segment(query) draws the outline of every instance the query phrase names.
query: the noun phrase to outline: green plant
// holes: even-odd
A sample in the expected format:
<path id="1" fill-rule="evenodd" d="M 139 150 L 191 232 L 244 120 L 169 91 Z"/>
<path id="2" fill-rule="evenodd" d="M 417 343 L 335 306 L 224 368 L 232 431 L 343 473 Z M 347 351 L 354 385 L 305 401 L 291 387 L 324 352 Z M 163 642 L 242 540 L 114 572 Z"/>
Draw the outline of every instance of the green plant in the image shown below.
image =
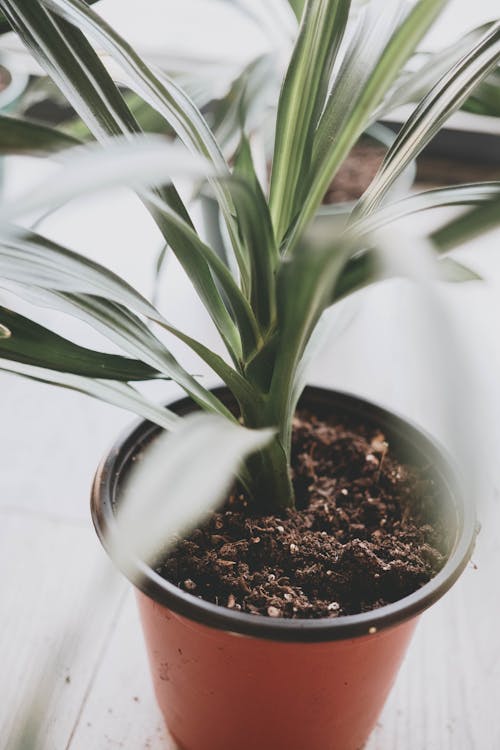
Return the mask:
<path id="1" fill-rule="evenodd" d="M 433 190 L 388 203 L 389 190 L 403 169 L 416 157 L 448 118 L 495 68 L 500 58 L 500 21 L 489 25 L 456 51 L 437 80 L 428 81 L 425 94 L 400 131 L 377 176 L 350 215 L 344 215 L 325 232 L 307 230 L 329 184 L 362 132 L 410 85 L 404 67 L 420 41 L 446 4 L 445 0 L 418 0 L 406 11 L 406 3 L 372 0 L 352 24 L 349 0 L 310 0 L 304 4 L 300 28 L 278 100 L 270 188 L 259 183 L 249 142 L 243 132 L 231 167 L 201 113 L 178 85 L 152 68 L 82 0 L 0 0 L 0 8 L 40 65 L 44 67 L 100 144 L 69 161 L 58 182 L 1 211 L 0 277 L 35 304 L 51 306 L 89 322 L 134 360 L 85 350 L 12 311 L 0 311 L 2 369 L 78 389 L 129 408 L 173 430 L 180 420 L 167 410 L 153 405 L 128 384 L 133 380 L 167 377 L 176 381 L 201 408 L 218 416 L 212 430 L 240 422 L 247 428 L 264 431 L 257 452 L 253 432 L 241 452 L 253 451 L 238 474 L 251 499 L 265 509 L 294 506 L 289 470 L 291 426 L 318 324 L 325 310 L 343 298 L 381 278 L 376 230 L 403 215 L 444 205 L 481 204 L 472 218 L 460 219 L 432 236 L 438 275 L 456 281 L 478 277 L 442 253 L 451 249 L 467 233 L 489 225 L 500 188 L 499 182 Z M 170 324 L 155 307 L 108 270 L 36 233 L 12 226 L 18 216 L 43 207 L 54 207 L 94 184 L 119 182 L 121 161 L 123 181 L 133 184 L 197 291 L 227 350 L 228 361 Z M 165 172 L 165 163 L 155 168 L 160 146 L 136 139 L 141 127 L 88 39 L 87 35 L 120 65 L 132 91 L 158 112 L 192 154 L 194 160 L 161 142 L 173 176 L 183 171 L 208 180 L 218 201 L 232 247 L 233 259 L 227 266 L 198 235 L 188 209 Z M 0 119 L 0 149 L 5 153 L 53 154 L 75 146 L 75 138 L 57 130 L 5 117 Z M 145 320 L 180 339 L 211 367 L 233 393 L 239 412 L 236 416 L 184 369 Z M 303 3 L 291 3 L 298 16 Z M 139 167 L 146 152 L 150 162 Z"/>

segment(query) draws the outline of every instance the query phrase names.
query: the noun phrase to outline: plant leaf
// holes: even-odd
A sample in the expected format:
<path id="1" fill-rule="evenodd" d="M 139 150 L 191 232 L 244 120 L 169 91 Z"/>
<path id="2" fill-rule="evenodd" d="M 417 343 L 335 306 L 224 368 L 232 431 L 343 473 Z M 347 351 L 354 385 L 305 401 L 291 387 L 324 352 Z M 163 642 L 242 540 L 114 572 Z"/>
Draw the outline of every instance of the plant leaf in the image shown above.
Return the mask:
<path id="1" fill-rule="evenodd" d="M 358 205 L 357 214 L 369 213 L 380 203 L 394 181 L 402 171 L 423 149 L 441 127 L 448 117 L 459 108 L 468 97 L 476 85 L 491 72 L 500 58 L 500 22 L 497 22 L 439 81 L 417 107 L 402 127 L 395 141 L 389 150 L 379 171 Z"/>
<path id="2" fill-rule="evenodd" d="M 306 5 L 297 40 L 282 88 L 278 106 L 274 155 L 271 178 L 270 208 L 278 244 L 282 240 L 296 212 L 304 191 L 308 187 L 306 182 L 312 153 L 314 132 L 325 102 L 333 66 L 344 34 L 349 12 L 350 0 L 310 0 Z"/>
<path id="3" fill-rule="evenodd" d="M 500 193 L 500 181 L 492 181 L 488 182 L 474 183 L 431 189 L 410 195 L 402 199 L 380 207 L 372 213 L 351 224 L 350 231 L 368 234 L 381 227 L 406 216 L 435 208 L 480 204 L 487 201 Z"/>
<path id="4" fill-rule="evenodd" d="M 278 322 L 277 326 L 278 338 L 269 399 L 275 403 L 276 413 L 276 423 L 283 427 L 281 437 L 284 446 L 289 445 L 291 421 L 295 405 L 294 400 L 296 394 L 294 389 L 296 373 L 308 342 L 323 312 L 331 303 L 333 292 L 342 269 L 354 251 L 348 238 L 330 229 L 328 242 L 323 237 L 312 239 L 314 232 L 283 263 L 278 276 Z"/>
<path id="5" fill-rule="evenodd" d="M 434 232 L 430 238 L 440 252 L 446 252 L 491 230 L 500 226 L 500 197 L 497 196 L 489 201 L 477 206 L 464 214 L 454 219 Z"/>
<path id="6" fill-rule="evenodd" d="M 142 130 L 125 103 L 123 98 L 98 56 L 82 33 L 64 20 L 53 17 L 35 0 L 18 0 L 15 4 L 10 0 L 5 0 L 5 9 L 20 37 L 38 61 L 49 73 L 58 87 L 92 131 L 95 137 L 102 142 L 110 136 L 129 133 L 136 134 Z M 188 222 L 189 215 L 174 186 L 159 191 L 163 199 L 181 213 Z"/>
<path id="7" fill-rule="evenodd" d="M 70 294 L 59 291 L 28 286 L 15 287 L 10 290 L 34 304 L 57 309 L 83 320 L 130 355 L 139 359 L 174 380 L 204 409 L 233 418 L 224 405 L 209 391 L 200 384 L 184 369 L 163 344 L 138 317 L 121 305 L 106 298 L 82 294 Z"/>
<path id="8" fill-rule="evenodd" d="M 0 337 L 0 358 L 32 365 L 61 372 L 66 372 L 91 378 L 108 379 L 126 382 L 136 380 L 147 380 L 166 377 L 142 362 L 117 355 L 103 353 L 79 346 L 57 334 L 13 311 L 0 306 L 1 329 L 10 332 L 7 337 Z"/>
<path id="9" fill-rule="evenodd" d="M 395 85 L 381 105 L 376 114 L 377 119 L 381 118 L 395 108 L 405 104 L 418 103 L 423 97 L 427 95 L 440 78 L 470 50 L 473 45 L 483 37 L 485 33 L 491 29 L 493 21 L 477 27 L 455 41 L 451 45 L 432 53 L 425 55 L 423 63 L 414 70 L 404 71 L 399 77 Z"/>
<path id="10" fill-rule="evenodd" d="M 250 257 L 251 299 L 252 307 L 263 331 L 267 330 L 274 321 L 276 313 L 275 286 L 275 274 L 279 261 L 279 253 L 276 243 L 269 208 L 255 171 L 249 143 L 243 135 L 235 159 L 234 176 L 230 184 L 231 191 L 243 237 Z"/>
<path id="11" fill-rule="evenodd" d="M 259 394 L 246 379 L 241 376 L 242 375 L 231 367 L 217 354 L 198 341 L 166 323 L 162 323 L 161 326 L 174 335 L 188 346 L 206 363 L 211 367 L 214 372 L 229 388 L 242 408 L 249 404 L 254 405 L 259 401 Z"/>
<path id="12" fill-rule="evenodd" d="M 185 270 L 228 346 L 230 352 L 236 353 L 236 360 L 241 356 L 243 346 L 243 355 L 247 356 L 256 349 L 259 337 L 257 324 L 252 310 L 226 265 L 215 252 L 202 241 L 195 232 L 173 211 L 156 196 L 149 195 L 148 200 L 162 211 L 164 219 L 175 229 L 177 241 L 172 246 L 172 250 Z M 218 281 L 237 323 L 237 329 L 229 316 L 221 295 L 214 281 L 214 276 Z"/>
<path id="13" fill-rule="evenodd" d="M 0 227 L 0 235 L 4 235 L 0 245 L 0 277 L 7 280 L 48 289 L 92 294 L 105 297 L 129 306 L 138 312 L 154 319 L 162 317 L 150 303 L 118 276 L 102 266 L 42 236 L 19 227 L 4 226 Z"/>
<path id="14" fill-rule="evenodd" d="M 300 22 L 307 0 L 289 0 L 290 7 L 291 7 L 298 21 Z"/>
<path id="15" fill-rule="evenodd" d="M 485 116 L 496 117 L 500 117 L 500 71 L 498 68 L 479 84 L 462 106 L 462 110 Z"/>
<path id="16" fill-rule="evenodd" d="M 417 45 L 449 0 L 418 0 L 401 23 L 397 25 L 402 5 L 396 0 L 369 3 L 335 79 L 315 136 L 309 188 L 299 215 L 287 239 L 287 248 L 293 248 L 319 206 L 330 183 L 342 162 L 363 132 L 373 120 L 376 110 L 407 60 L 414 51 Z"/>
<path id="17" fill-rule="evenodd" d="M 0 370 L 18 375 L 47 384 L 59 386 L 80 392 L 132 412 L 159 425 L 168 430 L 177 429 L 180 419 L 177 415 L 165 408 L 160 407 L 144 398 L 140 393 L 128 384 L 112 381 L 88 378 L 70 373 L 53 371 L 43 368 L 12 361 L 0 359 Z"/>
<path id="18" fill-rule="evenodd" d="M 78 140 L 56 129 L 21 119 L 0 114 L 0 154 L 6 154 L 51 155 L 60 151 L 79 145 Z"/>
<path id="19" fill-rule="evenodd" d="M 140 573 L 136 562 L 143 561 L 152 564 L 159 555 L 164 553 L 175 540 L 185 535 L 223 500 L 244 457 L 267 444 L 273 435 L 273 430 L 249 430 L 214 415 L 193 414 L 184 418 L 174 434 L 161 435 L 152 442 L 129 476 L 116 522 L 111 528 L 107 540 L 108 550 L 121 567 L 125 566 L 129 573 L 135 580 Z"/>
<path id="20" fill-rule="evenodd" d="M 207 174 L 208 164 L 203 158 L 190 155 L 182 146 L 170 143 L 160 136 L 151 135 L 116 137 L 104 147 L 94 143 L 74 148 L 59 157 L 65 167 L 59 171 L 57 179 L 52 175 L 29 192 L 9 202 L 4 202 L 0 210 L 0 224 L 14 221 L 17 217 L 55 205 L 60 205 L 76 197 L 98 190 L 104 190 L 119 186 L 141 187 L 154 184 L 159 181 L 169 181 L 175 175 L 189 176 L 199 178 Z"/>
<path id="21" fill-rule="evenodd" d="M 121 36 L 81 0 L 43 0 L 43 4 L 89 34 L 95 36 L 98 41 L 123 68 L 129 76 L 129 87 L 138 94 L 155 109 L 162 114 L 181 140 L 196 154 L 206 157 L 221 175 L 228 174 L 229 170 L 218 145 L 205 120 L 193 102 L 175 83 L 162 73 L 156 74 Z M 247 267 L 247 260 L 240 242 L 233 216 L 233 209 L 229 195 L 222 184 L 214 182 L 214 188 L 227 226 L 242 278 L 246 279 Z"/>

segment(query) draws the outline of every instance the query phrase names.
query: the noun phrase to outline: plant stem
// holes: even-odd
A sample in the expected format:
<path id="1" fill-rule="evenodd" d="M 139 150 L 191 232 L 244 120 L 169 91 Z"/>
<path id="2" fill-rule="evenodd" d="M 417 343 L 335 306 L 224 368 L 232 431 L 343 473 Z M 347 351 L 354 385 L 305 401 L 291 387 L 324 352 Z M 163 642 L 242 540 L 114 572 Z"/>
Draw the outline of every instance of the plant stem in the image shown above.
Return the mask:
<path id="1" fill-rule="evenodd" d="M 255 507 L 262 511 L 270 511 L 286 508 L 293 508 L 295 504 L 294 491 L 290 475 L 290 448 L 287 436 L 290 432 L 287 425 L 283 425 L 283 421 L 276 412 L 274 401 L 263 396 L 256 408 L 244 410 L 242 414 L 243 421 L 246 427 L 257 429 L 265 427 L 279 428 L 275 438 L 258 452 L 246 459 L 247 481 L 251 484 L 248 488 Z"/>
<path id="2" fill-rule="evenodd" d="M 266 447 L 249 457 L 246 461 L 247 476 L 251 479 L 249 488 L 254 506 L 261 512 L 270 512 L 294 507 L 294 491 L 290 476 L 288 457 L 277 435 Z"/>

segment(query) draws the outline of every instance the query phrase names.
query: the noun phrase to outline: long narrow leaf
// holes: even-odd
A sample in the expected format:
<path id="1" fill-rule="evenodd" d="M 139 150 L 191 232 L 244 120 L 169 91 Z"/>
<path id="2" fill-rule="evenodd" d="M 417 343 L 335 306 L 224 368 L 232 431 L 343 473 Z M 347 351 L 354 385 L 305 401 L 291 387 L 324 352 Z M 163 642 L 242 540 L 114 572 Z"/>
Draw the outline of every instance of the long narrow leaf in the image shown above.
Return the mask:
<path id="1" fill-rule="evenodd" d="M 393 34 L 393 29 L 399 18 L 401 6 L 398 0 L 371 2 L 360 22 L 360 30 L 353 40 L 335 80 L 315 137 L 310 183 L 300 214 L 287 240 L 288 247 L 292 248 L 298 241 L 322 200 L 330 182 L 346 156 L 364 131 L 373 120 L 377 108 L 394 82 L 401 68 L 411 55 L 426 32 L 446 5 L 449 0 L 419 0 Z"/>
<path id="2" fill-rule="evenodd" d="M 185 92 L 163 74 L 156 74 L 140 57 L 131 46 L 81 0 L 43 0 L 45 6 L 95 37 L 99 42 L 124 69 L 130 77 L 130 87 L 143 97 L 148 103 L 162 114 L 184 143 L 197 154 L 201 154 L 210 160 L 217 171 L 223 174 L 228 172 L 228 168 L 220 149 L 204 118 Z M 234 221 L 230 196 L 221 184 L 213 183 L 226 222 L 243 280 L 247 274 L 247 260 L 240 242 Z"/>
<path id="3" fill-rule="evenodd" d="M 21 38 L 82 118 L 96 138 L 101 141 L 123 134 L 137 134 L 141 129 L 100 59 L 82 33 L 64 20 L 54 18 L 41 7 L 38 1 L 24 0 L 4 0 L 5 8 L 13 25 Z M 190 221 L 188 213 L 174 186 L 170 185 L 159 191 L 164 200 L 181 213 L 185 220 Z"/>
<path id="4" fill-rule="evenodd" d="M 79 141 L 71 136 L 53 128 L 17 118 L 4 115 L 0 115 L 0 154 L 8 155 L 15 154 L 40 155 L 47 156 L 79 145 Z"/>
<path id="5" fill-rule="evenodd" d="M 217 398 L 186 371 L 164 345 L 138 317 L 121 305 L 106 298 L 82 294 L 73 294 L 54 290 L 25 286 L 10 288 L 16 294 L 34 304 L 56 309 L 76 317 L 84 321 L 130 355 L 139 359 L 177 382 L 202 408 L 232 418 L 230 413 Z M 160 319 L 160 324 L 169 325 Z"/>
<path id="6" fill-rule="evenodd" d="M 358 222 L 351 224 L 351 231 L 366 234 L 406 216 L 436 208 L 482 204 L 500 193 L 500 181 L 490 181 L 492 182 L 473 183 L 433 189 L 414 194 L 402 199 L 383 206 L 369 215 L 361 218 Z"/>
<path id="7" fill-rule="evenodd" d="M 184 176 L 198 179 L 210 173 L 208 162 L 201 157 L 189 154 L 182 146 L 170 143 L 161 136 L 148 135 L 114 139 L 103 148 L 97 144 L 79 146 L 59 157 L 65 168 L 60 170 L 56 179 L 51 175 L 29 192 L 13 200 L 5 202 L 0 209 L 0 223 L 12 222 L 20 216 L 71 200 L 85 194 L 120 186 L 142 187 L 153 185 L 159 181 L 168 182 L 175 176 Z"/>
<path id="8" fill-rule="evenodd" d="M 55 385 L 77 391 L 127 410 L 153 422 L 168 430 L 176 429 L 180 419 L 177 415 L 167 409 L 159 407 L 146 399 L 134 388 L 126 384 L 113 381 L 99 380 L 61 372 L 54 371 L 21 363 L 4 360 L 0 360 L 0 371 L 8 372 L 51 385 Z"/>
<path id="9" fill-rule="evenodd" d="M 0 338 L 0 358 L 91 378 L 108 379 L 126 382 L 137 380 L 141 381 L 164 377 L 158 371 L 139 361 L 117 355 L 103 353 L 79 346 L 59 335 L 13 311 L 0 306 L 0 318 L 2 330 L 9 333 Z"/>
<path id="10" fill-rule="evenodd" d="M 500 196 L 476 207 L 470 211 L 454 219 L 450 222 L 436 231 L 431 235 L 431 239 L 440 252 L 446 252 L 491 230 L 500 226 Z"/>
<path id="11" fill-rule="evenodd" d="M 24 230 L 20 227 L 4 227 L 0 228 L 4 235 L 0 245 L 0 277 L 15 282 L 49 289 L 98 295 L 131 307 L 138 312 L 154 319 L 161 316 L 150 303 L 117 275 L 100 265 L 38 234 Z"/>
<path id="12" fill-rule="evenodd" d="M 359 203 L 359 213 L 367 213 L 380 203 L 394 181 L 408 164 L 421 152 L 451 114 L 456 111 L 468 97 L 476 85 L 487 76 L 500 60 L 500 22 L 496 22 L 483 38 L 445 74 L 422 101 L 400 130 L 394 143 L 387 154 L 377 175 Z"/>
<path id="13" fill-rule="evenodd" d="M 276 310 L 275 289 L 275 274 L 279 261 L 279 253 L 274 234 L 271 217 L 267 203 L 255 171 L 249 143 L 243 136 L 235 159 L 234 178 L 229 183 L 242 233 L 245 238 L 249 252 L 251 268 L 251 303 L 263 331 L 267 330 L 275 319 Z"/>
<path id="14" fill-rule="evenodd" d="M 153 564 L 158 555 L 165 552 L 175 539 L 186 534 L 223 500 L 244 457 L 264 446 L 272 438 L 273 430 L 252 431 L 212 415 L 195 414 L 184 418 L 175 434 L 161 435 L 151 444 L 141 460 L 130 474 L 116 523 L 111 527 L 107 540 L 112 556 L 128 569 L 130 576 L 138 576 L 137 561 Z M 173 488 L 171 493 L 165 493 L 165 487 Z"/>
<path id="15" fill-rule="evenodd" d="M 326 99 L 332 70 L 346 27 L 350 4 L 350 0 L 310 0 L 306 6 L 298 37 L 283 85 L 278 106 L 275 146 L 271 180 L 270 207 L 277 240 L 281 241 L 295 213 L 303 192 L 307 187 L 305 181 L 312 154 L 314 133 Z"/>
<path id="16" fill-rule="evenodd" d="M 10 222 L 17 217 L 52 205 L 56 205 L 89 191 L 95 193 L 97 184 L 101 190 L 117 185 L 163 182 L 173 174 L 191 175 L 198 178 L 206 172 L 207 162 L 201 157 L 190 154 L 181 146 L 168 143 L 161 136 L 131 136 L 125 141 L 117 138 L 103 148 L 95 143 L 74 149 L 64 157 L 66 163 L 57 180 L 49 178 L 30 193 L 0 207 L 0 236 L 6 237 L 0 261 L 5 264 L 10 249 L 9 266 L 11 275 L 14 261 L 21 273 L 30 273 L 35 268 L 26 267 L 28 262 L 19 247 L 21 239 L 8 236 L 23 231 L 12 227 Z M 159 222 L 169 224 L 167 235 L 175 240 L 175 251 L 188 273 L 230 352 L 238 359 L 241 352 L 240 336 L 226 308 L 214 282 L 206 257 L 211 252 L 203 244 L 189 224 L 180 216 L 158 195 L 150 192 L 148 202 L 163 213 Z M 255 334 L 252 328 L 252 315 L 247 303 L 225 266 L 212 254 L 226 283 L 226 289 L 234 308 L 249 350 L 255 348 Z M 65 286 L 52 287 L 71 291 L 103 294 L 103 290 L 87 286 L 88 273 L 84 270 L 81 276 L 76 274 L 69 287 L 66 273 Z M 157 315 L 149 304 L 143 299 L 139 311 L 149 315 Z M 75 255 L 66 253 L 67 263 L 76 262 Z M 11 280 L 21 282 L 22 278 L 6 275 Z M 46 257 L 41 259 L 47 273 Z M 100 282 L 99 275 L 94 274 L 94 282 Z M 86 262 L 79 258 L 80 267 Z M 200 250 L 206 250 L 205 258 Z M 55 267 L 56 274 L 61 270 Z M 123 298 L 116 301 L 124 302 Z"/>
<path id="17" fill-rule="evenodd" d="M 190 227 L 172 210 L 154 195 L 147 196 L 151 204 L 157 206 L 163 213 L 164 220 L 170 222 L 177 232 L 178 240 L 171 248 L 186 272 L 222 334 L 228 341 L 230 350 L 240 356 L 246 357 L 256 348 L 259 338 L 257 323 L 251 308 L 226 265 L 212 249 L 206 245 Z M 213 277 L 217 279 L 224 293 L 238 326 L 237 330 L 228 315 Z"/>
<path id="18" fill-rule="evenodd" d="M 476 42 L 480 40 L 493 25 L 493 21 L 477 27 L 445 48 L 426 55 L 423 63 L 410 71 L 404 71 L 399 77 L 394 87 L 380 106 L 376 114 L 377 120 L 389 113 L 395 108 L 406 104 L 419 102 L 428 93 L 444 74 L 466 54 Z"/>

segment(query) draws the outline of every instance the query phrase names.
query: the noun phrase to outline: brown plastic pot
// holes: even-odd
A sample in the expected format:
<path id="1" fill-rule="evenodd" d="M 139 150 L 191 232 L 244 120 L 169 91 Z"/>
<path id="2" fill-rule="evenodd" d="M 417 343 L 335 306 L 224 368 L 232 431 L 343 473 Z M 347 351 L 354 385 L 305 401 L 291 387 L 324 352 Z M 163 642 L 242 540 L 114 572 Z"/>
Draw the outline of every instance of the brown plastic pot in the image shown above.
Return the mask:
<path id="1" fill-rule="evenodd" d="M 439 483 L 442 499 L 441 512 L 450 530 L 450 553 L 447 563 L 434 579 L 412 595 L 371 612 L 334 619 L 288 620 L 248 615 L 205 602 L 167 582 L 145 564 L 138 561 L 138 600 L 157 699 L 169 730 L 182 750 L 360 750 L 373 728 L 395 678 L 419 615 L 451 587 L 469 560 L 475 540 L 475 516 L 455 485 L 451 465 L 441 449 L 417 427 L 381 408 L 349 395 L 316 388 L 306 389 L 301 403 L 322 417 L 332 413 L 353 415 L 381 427 L 401 456 L 433 467 L 434 480 Z M 120 500 L 120 488 L 133 457 L 147 446 L 160 428 L 144 421 L 117 443 L 97 471 L 92 494 L 92 513 L 98 535 L 106 547 L 106 534 L 114 523 L 115 510 Z M 192 411 L 193 404 L 186 398 L 170 407 L 182 414 Z M 220 389 L 216 393 L 230 404 L 227 391 Z"/>

